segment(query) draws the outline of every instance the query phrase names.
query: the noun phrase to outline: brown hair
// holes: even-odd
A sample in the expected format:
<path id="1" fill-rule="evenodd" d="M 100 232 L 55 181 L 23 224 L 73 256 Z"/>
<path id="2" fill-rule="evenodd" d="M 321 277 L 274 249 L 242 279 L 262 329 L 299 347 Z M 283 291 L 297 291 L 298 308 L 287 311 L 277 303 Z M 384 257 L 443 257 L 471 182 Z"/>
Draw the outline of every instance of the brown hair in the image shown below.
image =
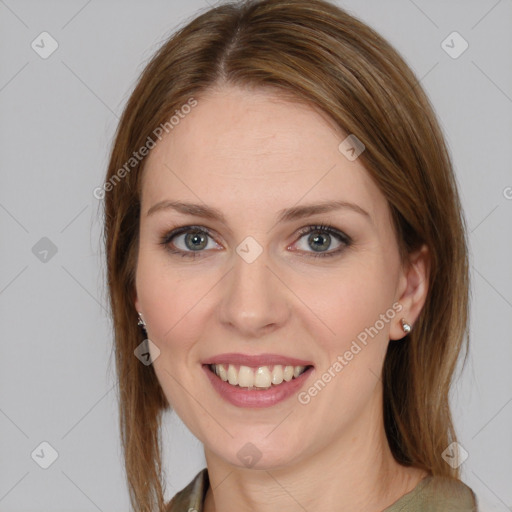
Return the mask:
<path id="1" fill-rule="evenodd" d="M 449 155 L 430 102 L 410 69 L 396 51 L 372 29 L 338 7 L 322 0 L 263 0 L 228 3 L 204 12 L 178 31 L 159 50 L 143 71 L 120 120 L 108 167 L 104 233 L 109 291 L 115 338 L 116 369 L 119 382 L 120 425 L 131 503 L 137 511 L 164 510 L 160 434 L 161 413 L 169 407 L 152 366 L 144 366 L 133 354 L 143 337 L 137 325 L 134 303 L 134 287 L 138 245 L 141 177 L 144 162 L 125 168 L 134 151 L 145 145 L 157 127 L 167 122 L 177 109 L 213 86 L 225 83 L 246 87 L 270 87 L 312 105 L 329 116 L 346 134 L 354 134 L 367 148 L 359 157 L 389 203 L 403 261 L 411 251 L 426 243 L 431 255 L 429 289 L 425 304 L 412 332 L 401 342 L 390 341 L 383 368 L 384 418 L 387 437 L 393 454 L 398 462 L 424 469 L 433 474 L 458 478 L 460 474 L 442 459 L 442 452 L 455 437 L 449 405 L 449 391 L 456 363 L 465 338 L 468 342 L 468 266 L 465 226 Z"/>

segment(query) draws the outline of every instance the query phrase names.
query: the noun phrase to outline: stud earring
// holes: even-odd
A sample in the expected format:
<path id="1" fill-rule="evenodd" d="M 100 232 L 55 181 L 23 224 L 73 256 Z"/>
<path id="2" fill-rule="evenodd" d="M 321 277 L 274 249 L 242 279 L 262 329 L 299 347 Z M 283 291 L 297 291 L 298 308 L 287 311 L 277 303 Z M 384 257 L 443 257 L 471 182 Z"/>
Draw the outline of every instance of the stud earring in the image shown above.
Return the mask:
<path id="1" fill-rule="evenodd" d="M 412 326 L 408 323 L 406 321 L 403 317 L 401 320 L 402 330 L 407 334 L 411 332 L 412 328 Z"/>
<path id="2" fill-rule="evenodd" d="M 138 314 L 138 325 L 141 326 L 144 331 L 146 331 L 146 324 L 140 312 Z"/>

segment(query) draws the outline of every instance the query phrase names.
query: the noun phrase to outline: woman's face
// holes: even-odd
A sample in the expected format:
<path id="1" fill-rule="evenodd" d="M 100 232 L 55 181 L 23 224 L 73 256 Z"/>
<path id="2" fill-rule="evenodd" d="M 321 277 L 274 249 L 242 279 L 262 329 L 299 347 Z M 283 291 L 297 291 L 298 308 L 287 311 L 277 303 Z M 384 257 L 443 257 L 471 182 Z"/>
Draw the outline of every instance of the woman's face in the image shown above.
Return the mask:
<path id="1" fill-rule="evenodd" d="M 295 463 L 341 440 L 349 441 L 382 428 L 380 374 L 389 339 L 403 337 L 399 321 L 406 313 L 407 276 L 402 269 L 387 202 L 347 143 L 338 148 L 346 136 L 312 108 L 283 100 L 267 91 L 248 91 L 226 86 L 199 98 L 196 106 L 151 150 L 146 163 L 143 180 L 138 261 L 136 273 L 136 306 L 146 321 L 148 337 L 161 351 L 152 364 L 170 405 L 210 452 L 232 465 L 270 468 Z M 337 202 L 338 208 L 313 211 L 310 206 Z M 304 374 L 292 378 L 288 367 L 307 366 Z M 224 363 L 217 376 L 208 363 Z M 172 208 L 170 202 L 196 205 Z"/>

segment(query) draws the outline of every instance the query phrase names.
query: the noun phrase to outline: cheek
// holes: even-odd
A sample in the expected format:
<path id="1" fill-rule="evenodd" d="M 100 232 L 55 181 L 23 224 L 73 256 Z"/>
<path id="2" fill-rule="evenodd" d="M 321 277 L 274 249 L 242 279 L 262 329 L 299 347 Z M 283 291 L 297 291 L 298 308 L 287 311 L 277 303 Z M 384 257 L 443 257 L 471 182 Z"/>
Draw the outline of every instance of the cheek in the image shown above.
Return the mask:
<path id="1" fill-rule="evenodd" d="M 387 349 L 391 322 L 396 321 L 397 312 L 393 307 L 395 296 L 395 267 L 383 259 L 369 257 L 365 260 L 351 261 L 350 265 L 339 269 L 333 279 L 324 279 L 323 286 L 309 289 L 309 296 L 314 303 L 313 307 L 330 330 L 316 340 L 323 355 L 316 377 L 331 382 L 325 395 L 328 400 L 317 402 L 318 408 L 333 402 L 342 403 L 345 412 L 354 412 L 366 402 L 373 393 L 379 377 Z"/>
<path id="2" fill-rule="evenodd" d="M 144 305 L 147 323 L 150 329 L 149 333 L 154 341 L 165 350 L 177 350 L 185 348 L 192 342 L 196 336 L 199 326 L 197 322 L 191 322 L 190 319 L 199 311 L 197 307 L 204 293 L 200 279 L 189 282 L 179 279 L 173 271 L 167 273 L 157 266 L 140 275 L 142 284 L 138 290 L 139 297 Z"/>
<path id="3" fill-rule="evenodd" d="M 333 332 L 331 337 L 333 345 L 346 343 L 375 324 L 392 306 L 394 300 L 395 286 L 395 272 L 377 260 L 364 263 L 347 266 L 319 282 L 314 286 L 302 291 L 303 296 L 308 297 L 308 303 L 314 304 L 314 308 L 325 323 Z M 379 321 L 378 328 L 386 333 L 389 328 L 388 320 L 384 329 Z M 388 315 L 393 315 L 393 310 Z"/>
<path id="4" fill-rule="evenodd" d="M 299 397 L 301 404 L 306 404 L 305 410 L 312 412 L 310 421 L 315 422 L 317 418 L 332 418 L 332 426 L 326 427 L 334 432 L 341 425 L 345 425 L 361 413 L 375 395 L 389 340 L 389 329 L 392 321 L 396 321 L 397 312 L 392 308 L 394 299 L 393 272 L 388 270 L 383 273 L 384 266 L 376 261 L 372 264 L 359 262 L 342 269 L 337 273 L 336 278 L 323 281 L 324 287 L 309 290 L 312 307 L 329 329 L 315 339 L 321 359 L 315 374 L 315 378 Z"/>
<path id="5" fill-rule="evenodd" d="M 196 369 L 197 359 L 193 357 L 198 338 L 201 339 L 204 321 L 202 318 L 205 306 L 208 302 L 207 291 L 212 288 L 211 278 L 202 273 L 193 278 L 189 272 L 185 278 L 183 272 L 177 272 L 176 267 L 172 268 L 158 253 L 149 250 L 140 253 L 137 274 L 137 295 L 143 307 L 148 328 L 148 337 L 160 349 L 160 354 L 153 364 L 157 378 L 170 405 L 187 424 L 195 424 L 189 417 L 192 411 L 189 396 L 184 390 L 192 391 L 196 384 L 193 376 Z"/>
<path id="6" fill-rule="evenodd" d="M 137 272 L 137 295 L 144 310 L 150 339 L 156 343 L 161 351 L 172 357 L 165 357 L 167 364 L 176 363 L 177 368 L 185 362 L 183 357 L 188 357 L 197 340 L 201 339 L 207 315 L 207 309 L 211 307 L 215 288 L 222 274 L 200 268 L 194 269 L 192 262 L 187 269 L 187 263 L 171 264 L 167 255 L 161 250 L 146 249 L 140 251 Z"/>

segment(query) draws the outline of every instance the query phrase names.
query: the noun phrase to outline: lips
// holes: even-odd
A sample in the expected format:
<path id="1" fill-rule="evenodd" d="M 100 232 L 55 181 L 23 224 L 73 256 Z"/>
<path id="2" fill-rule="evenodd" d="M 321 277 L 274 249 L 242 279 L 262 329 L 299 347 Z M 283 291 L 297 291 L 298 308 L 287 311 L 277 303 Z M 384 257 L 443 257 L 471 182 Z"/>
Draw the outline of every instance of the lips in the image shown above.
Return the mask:
<path id="1" fill-rule="evenodd" d="M 299 390 L 312 373 L 314 367 L 310 361 L 278 354 L 268 354 L 250 355 L 238 353 L 224 353 L 202 360 L 202 366 L 209 381 L 222 398 L 234 405 L 240 407 L 268 407 L 276 404 L 290 397 Z"/>
<path id="2" fill-rule="evenodd" d="M 271 385 L 267 388 L 248 387 L 240 387 L 224 381 L 219 376 L 212 372 L 210 365 L 204 364 L 202 367 L 207 378 L 215 391 L 227 402 L 237 407 L 248 408 L 264 408 L 273 406 L 294 396 L 305 384 L 313 374 L 314 370 L 314 366 L 309 366 L 306 370 L 297 377 L 293 378 L 289 381 L 284 381 L 277 385 Z"/>
<path id="3" fill-rule="evenodd" d="M 313 362 L 282 355 L 272 354 L 249 355 L 238 353 L 226 353 L 214 356 L 202 361 L 202 365 L 229 364 L 240 366 L 246 366 L 256 368 L 263 366 L 283 365 L 284 366 L 313 366 Z"/>

